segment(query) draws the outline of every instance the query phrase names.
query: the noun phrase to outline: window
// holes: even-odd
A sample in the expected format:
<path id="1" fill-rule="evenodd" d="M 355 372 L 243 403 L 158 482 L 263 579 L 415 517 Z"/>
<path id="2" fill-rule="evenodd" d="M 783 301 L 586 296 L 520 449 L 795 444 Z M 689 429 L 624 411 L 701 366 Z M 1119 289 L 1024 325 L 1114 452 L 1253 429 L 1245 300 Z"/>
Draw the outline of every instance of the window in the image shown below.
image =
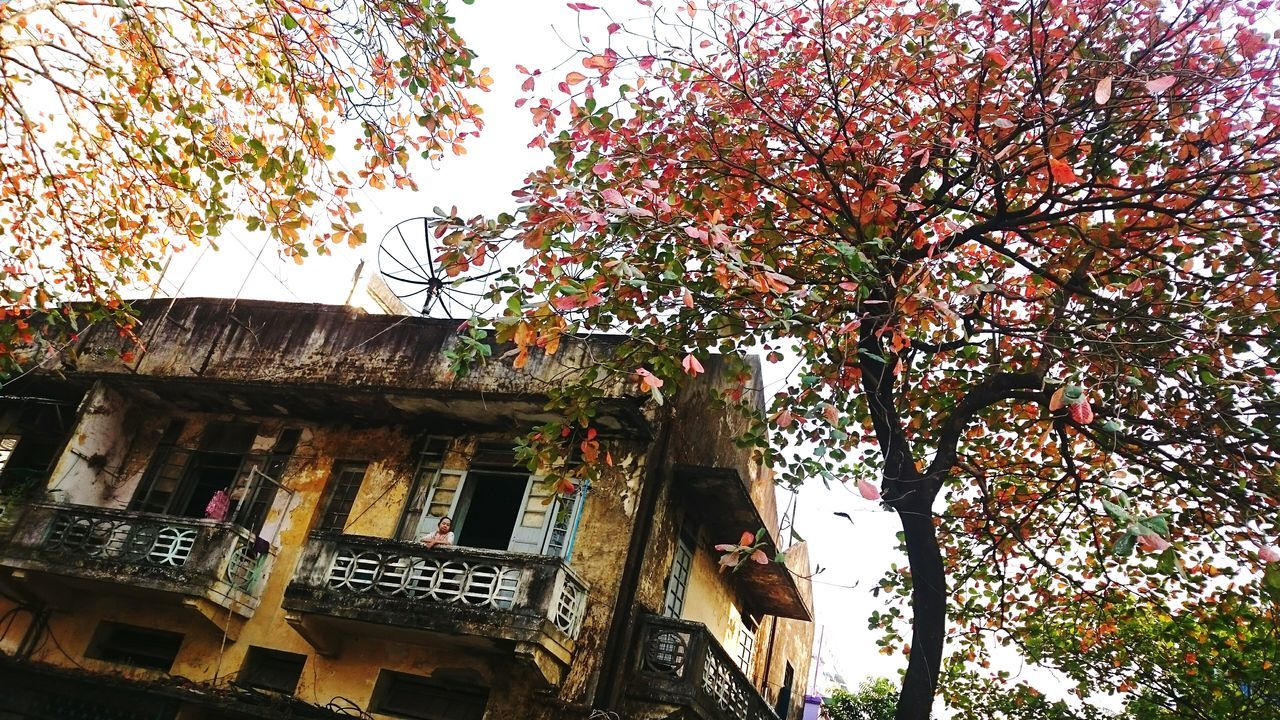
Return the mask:
<path id="1" fill-rule="evenodd" d="M 335 463 L 326 504 L 317 530 L 321 531 L 340 532 L 344 530 L 355 500 L 367 470 L 368 462 L 341 461 Z"/>
<path id="2" fill-rule="evenodd" d="M 668 617 L 677 618 L 681 617 L 691 571 L 695 541 L 688 529 L 683 527 L 678 538 L 675 553 L 669 573 L 663 610 L 663 614 Z"/>
<path id="3" fill-rule="evenodd" d="M 427 678 L 382 670 L 379 675 L 370 706 L 370 711 L 413 720 L 482 720 L 488 696 L 488 689 L 463 685 L 454 682 L 444 683 Z"/>
<path id="4" fill-rule="evenodd" d="M 783 682 L 777 700 L 775 707 L 775 713 L 780 720 L 787 720 L 790 708 L 794 681 L 794 668 L 790 662 L 786 662 Z"/>
<path id="5" fill-rule="evenodd" d="M 236 684 L 247 687 L 274 691 L 291 695 L 295 692 L 307 659 L 305 655 L 298 654 L 254 646 L 250 646 L 236 680 Z"/>
<path id="6" fill-rule="evenodd" d="M 248 458 L 242 466 L 235 484 L 241 497 L 235 516 L 235 523 L 255 533 L 261 532 L 281 484 L 286 466 L 295 449 L 301 434 L 300 429 L 290 428 L 282 431 L 269 454 Z"/>
<path id="7" fill-rule="evenodd" d="M 441 475 L 445 456 L 452 439 L 444 437 L 427 437 L 419 454 L 418 464 L 397 529 L 396 538 L 411 541 L 422 535 L 432 531 L 424 532 L 420 529 L 424 508 L 428 510 L 427 515 L 438 519 L 450 513 L 454 494 L 458 487 L 459 475 L 453 472 L 446 476 Z"/>
<path id="8" fill-rule="evenodd" d="M 18 435 L 0 435 L 0 474 L 3 474 L 4 470 L 13 451 L 16 448 L 19 437 Z"/>
<path id="9" fill-rule="evenodd" d="M 43 485 L 56 464 L 71 434 L 76 415 L 76 405 L 70 402 L 15 398 L 0 398 L 0 490 L 23 490 Z"/>
<path id="10" fill-rule="evenodd" d="M 751 665 L 753 660 L 755 647 L 755 634 L 758 624 L 752 617 L 744 616 L 738 628 L 737 637 L 737 655 L 736 659 L 740 668 L 749 675 L 751 674 Z"/>
<path id="11" fill-rule="evenodd" d="M 451 516 L 458 545 L 489 549 L 567 557 L 572 550 L 574 533 L 582 510 L 587 489 L 585 485 L 572 494 L 558 494 L 553 486 L 517 463 L 509 440 L 478 441 L 468 453 L 469 443 L 456 442 L 450 437 L 427 437 L 419 453 L 418 464 L 396 531 L 397 539 L 410 541 L 435 531 L 441 518 Z M 456 467 L 458 459 L 465 454 L 470 455 L 466 469 Z"/>
<path id="12" fill-rule="evenodd" d="M 183 642 L 183 634 L 113 622 L 101 622 L 98 627 L 84 655 L 89 658 L 165 671 L 170 669 Z"/>
<path id="13" fill-rule="evenodd" d="M 198 449 L 194 450 L 180 446 L 179 441 L 185 425 L 182 420 L 172 420 L 166 429 L 130 505 L 131 509 L 185 517 L 204 517 L 209 501 L 218 490 L 233 490 L 247 454 L 256 436 L 256 425 L 248 423 L 208 422 L 202 433 Z"/>

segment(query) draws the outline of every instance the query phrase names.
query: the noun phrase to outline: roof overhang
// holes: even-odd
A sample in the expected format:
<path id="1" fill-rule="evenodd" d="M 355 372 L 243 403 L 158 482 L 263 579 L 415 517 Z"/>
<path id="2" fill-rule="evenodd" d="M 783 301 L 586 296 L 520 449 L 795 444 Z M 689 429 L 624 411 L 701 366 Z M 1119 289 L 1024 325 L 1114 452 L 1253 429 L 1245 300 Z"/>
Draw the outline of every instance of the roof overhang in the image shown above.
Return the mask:
<path id="1" fill-rule="evenodd" d="M 684 493 L 692 512 L 708 529 L 717 542 L 735 543 L 744 531 L 756 531 L 767 526 L 738 471 L 730 468 L 682 465 L 673 468 L 678 492 Z M 751 609 L 765 614 L 807 621 L 812 621 L 812 614 L 791 571 L 784 564 L 772 561 L 763 565 L 751 562 L 744 563 L 735 572 L 736 583 L 745 601 Z M 777 550 L 777 540 L 772 529 L 768 529 L 769 541 Z"/>

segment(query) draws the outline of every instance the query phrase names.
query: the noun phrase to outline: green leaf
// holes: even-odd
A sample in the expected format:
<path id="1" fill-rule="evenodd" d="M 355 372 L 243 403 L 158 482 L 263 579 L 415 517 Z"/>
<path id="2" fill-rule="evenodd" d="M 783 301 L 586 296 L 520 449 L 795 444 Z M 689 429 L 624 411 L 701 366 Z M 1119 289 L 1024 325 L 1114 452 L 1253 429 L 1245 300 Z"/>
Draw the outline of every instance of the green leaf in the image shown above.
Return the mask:
<path id="1" fill-rule="evenodd" d="M 290 14 L 286 13 L 281 19 L 283 27 L 287 30 L 292 30 L 296 29 L 300 26 L 295 19 Z"/>
<path id="2" fill-rule="evenodd" d="M 1131 555 L 1136 544 L 1137 536 L 1130 532 L 1126 532 L 1120 539 L 1115 542 L 1112 548 L 1112 553 L 1119 557 L 1127 557 Z"/>
<path id="3" fill-rule="evenodd" d="M 1160 555 L 1157 562 L 1157 570 L 1161 573 L 1171 575 L 1176 573 L 1178 569 L 1177 558 L 1174 549 L 1171 547 L 1163 551 Z"/>
<path id="4" fill-rule="evenodd" d="M 1158 515 L 1140 520 L 1138 524 L 1155 532 L 1162 537 L 1168 538 L 1170 530 L 1167 517 L 1161 515 Z"/>
<path id="5" fill-rule="evenodd" d="M 1104 499 L 1102 502 L 1106 514 L 1118 523 L 1127 524 L 1130 522 L 1130 515 L 1128 511 L 1121 506 Z"/>

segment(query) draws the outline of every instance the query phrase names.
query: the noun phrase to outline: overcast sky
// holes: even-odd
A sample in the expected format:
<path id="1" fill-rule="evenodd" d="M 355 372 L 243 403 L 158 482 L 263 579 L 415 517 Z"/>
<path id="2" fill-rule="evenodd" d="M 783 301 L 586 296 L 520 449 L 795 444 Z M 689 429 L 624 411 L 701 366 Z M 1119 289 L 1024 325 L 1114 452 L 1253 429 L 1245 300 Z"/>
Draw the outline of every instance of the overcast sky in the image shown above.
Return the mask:
<path id="1" fill-rule="evenodd" d="M 516 63 L 562 75 L 569 69 L 554 70 L 571 52 L 560 37 L 576 37 L 576 13 L 551 0 L 477 0 L 473 7 L 451 0 L 462 36 L 479 55 L 478 65 L 490 67 L 495 81 L 490 94 L 479 96 L 487 126 L 481 138 L 468 140 L 466 156 L 450 158 L 434 169 L 424 163 L 416 172 L 420 192 L 387 191 L 358 193 L 371 243 L 357 249 L 340 249 L 330 257 L 307 259 L 301 266 L 280 257 L 262 235 L 234 231 L 219 239 L 219 251 L 198 248 L 176 255 L 162 283 L 162 295 L 234 297 L 341 304 L 349 293 L 357 263 L 366 260 L 366 273 L 376 270 L 377 241 L 398 221 L 430 213 L 431 206 L 458 206 L 463 215 L 500 212 L 512 206 L 511 191 L 520 185 L 526 173 L 542 164 L 544 156 L 526 147 L 533 134 L 527 110 L 513 108 L 523 77 L 513 69 Z M 895 548 L 896 516 L 861 498 L 852 487 L 823 488 L 819 481 L 799 492 L 796 531 L 809 542 L 812 560 L 822 568 L 813 584 L 825 662 L 834 662 L 851 685 L 871 676 L 892 676 L 906 661 L 900 654 L 887 658 L 878 654 L 875 640 L 879 634 L 867 630 L 867 616 L 885 604 L 870 594 L 889 565 L 906 561 Z M 594 0 L 622 18 L 630 17 L 638 7 L 635 0 Z M 774 388 L 784 380 L 785 367 L 769 367 L 766 381 Z M 780 511 L 785 510 L 789 495 L 779 496 Z M 851 520 L 833 513 L 845 512 Z"/>

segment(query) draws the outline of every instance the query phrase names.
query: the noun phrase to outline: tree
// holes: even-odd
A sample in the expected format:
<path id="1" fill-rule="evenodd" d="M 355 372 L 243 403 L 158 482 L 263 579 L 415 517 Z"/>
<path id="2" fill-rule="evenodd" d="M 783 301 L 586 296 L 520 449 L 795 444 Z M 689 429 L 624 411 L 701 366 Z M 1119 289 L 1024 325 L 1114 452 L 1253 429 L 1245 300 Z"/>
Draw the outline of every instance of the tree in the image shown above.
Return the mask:
<path id="1" fill-rule="evenodd" d="M 842 689 L 837 689 L 823 703 L 829 714 L 831 720 L 893 720 L 897 690 L 895 685 L 890 680 L 883 678 L 863 682 L 855 693 Z"/>
<path id="2" fill-rule="evenodd" d="M 1055 667 L 1076 683 L 1078 694 L 1120 693 L 1125 699 L 1125 716 L 1134 720 L 1250 720 L 1280 717 L 1280 620 L 1275 603 L 1267 603 L 1263 589 L 1254 585 L 1237 592 L 1223 593 L 1194 604 L 1173 608 L 1118 595 L 1106 612 L 1064 604 L 1036 614 L 1028 640 L 1028 653 L 1035 662 Z"/>
<path id="3" fill-rule="evenodd" d="M 553 398 L 570 420 L 530 436 L 543 455 L 563 454 L 571 425 L 590 426 L 594 384 L 630 375 L 657 402 L 702 370 L 699 356 L 758 352 L 795 370 L 744 439 L 774 461 L 799 448 L 781 479 L 851 482 L 899 514 L 907 563 L 885 586 L 910 601 L 909 662 L 895 714 L 901 720 L 929 717 L 950 627 L 955 651 L 981 665 L 989 640 L 1022 641 L 1038 606 L 1055 599 L 1102 607 L 1118 587 L 1139 594 L 1195 594 L 1222 567 L 1259 569 L 1276 532 L 1280 342 L 1276 342 L 1280 105 L 1276 41 L 1254 26 L 1267 4 L 1238 0 L 980 0 L 963 3 L 736 1 L 658 9 L 634 32 L 613 20 L 550 94 L 527 103 L 554 162 L 529 176 L 513 212 L 492 219 L 445 217 L 441 241 L 457 271 L 512 241 L 524 243 L 532 259 L 494 287 L 509 309 L 497 322 L 498 338 L 516 343 L 515 364 L 570 333 L 610 330 L 628 334 L 613 363 L 598 365 Z M 750 394 L 745 370 L 725 403 Z"/>
<path id="4" fill-rule="evenodd" d="M 0 3 L 0 266 L 0 366 L 12 364 L 11 346 L 32 341 L 31 313 L 43 314 L 65 300 L 88 300 L 93 314 L 120 308 L 120 291 L 135 282 L 153 279 L 165 249 L 213 239 L 233 222 L 270 233 L 285 254 L 298 258 L 338 243 L 363 241 L 350 191 L 362 185 L 413 187 L 406 165 L 413 153 L 435 158 L 480 128 L 479 109 L 463 96 L 466 90 L 488 86 L 488 75 L 472 67 L 472 55 L 455 32 L 443 2 L 411 0 L 267 0 L 263 2 L 184 0 L 7 0 Z M 350 173 L 334 160 L 340 120 L 353 121 L 357 134 Z M 47 313 L 54 321 L 73 309 Z"/>

